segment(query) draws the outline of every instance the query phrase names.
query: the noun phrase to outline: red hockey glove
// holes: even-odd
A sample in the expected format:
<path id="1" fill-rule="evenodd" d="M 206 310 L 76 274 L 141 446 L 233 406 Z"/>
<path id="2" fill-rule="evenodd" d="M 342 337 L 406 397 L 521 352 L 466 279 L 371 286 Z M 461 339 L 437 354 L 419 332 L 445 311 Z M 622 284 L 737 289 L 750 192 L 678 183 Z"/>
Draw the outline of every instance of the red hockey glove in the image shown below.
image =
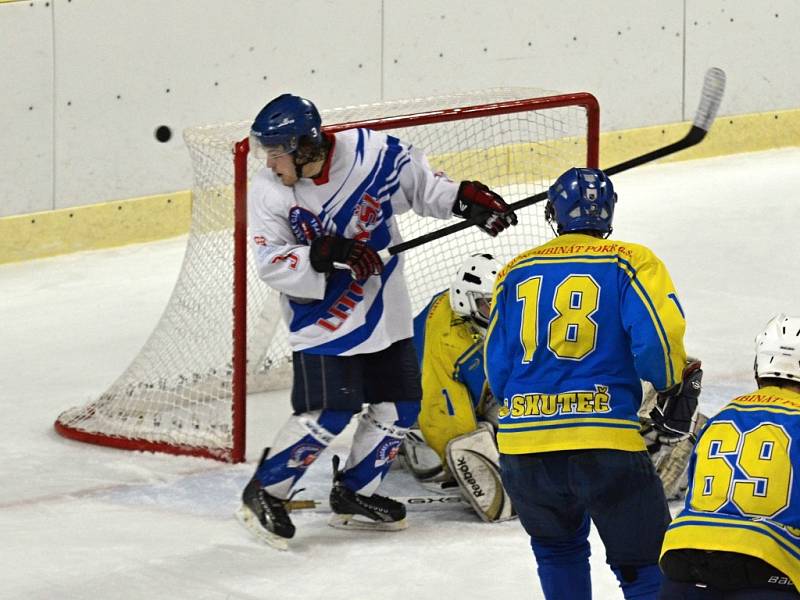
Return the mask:
<path id="1" fill-rule="evenodd" d="M 383 269 L 383 264 L 378 254 L 364 242 L 330 235 L 316 237 L 312 242 L 310 248 L 310 259 L 312 268 L 318 272 L 329 273 L 333 271 L 335 262 L 347 264 L 352 270 L 357 280 L 364 280 L 373 275 L 379 275 Z"/>
<path id="2" fill-rule="evenodd" d="M 682 381 L 668 390 L 658 393 L 655 408 L 651 411 L 649 416 L 653 423 L 653 427 L 659 432 L 658 440 L 664 443 L 675 443 L 695 436 L 695 425 L 698 415 L 698 399 L 701 392 L 703 371 L 699 360 L 693 360 L 687 364 L 682 375 Z"/>
<path id="3" fill-rule="evenodd" d="M 501 196 L 491 190 L 485 185 L 477 181 L 462 181 L 458 191 L 456 201 L 453 206 L 452 211 L 456 216 L 468 219 L 475 217 L 479 220 L 477 224 L 480 228 L 491 236 L 495 236 L 500 232 L 509 227 L 517 224 L 517 218 L 515 214 Z"/>

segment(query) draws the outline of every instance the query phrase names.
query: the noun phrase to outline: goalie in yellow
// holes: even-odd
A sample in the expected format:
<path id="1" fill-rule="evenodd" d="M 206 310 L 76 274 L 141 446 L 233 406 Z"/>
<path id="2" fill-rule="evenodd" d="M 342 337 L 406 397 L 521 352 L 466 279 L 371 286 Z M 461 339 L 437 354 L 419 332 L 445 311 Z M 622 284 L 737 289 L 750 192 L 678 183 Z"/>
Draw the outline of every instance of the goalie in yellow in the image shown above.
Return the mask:
<path id="1" fill-rule="evenodd" d="M 478 425 L 478 418 L 487 410 L 496 412 L 497 408 L 485 384 L 483 345 L 493 284 L 502 265 L 489 254 L 474 254 L 466 259 L 460 267 L 450 288 L 437 294 L 415 319 L 415 341 L 422 367 L 423 399 L 419 420 L 420 427 L 428 444 L 444 461 L 447 442 L 455 437 L 474 431 Z"/>
<path id="2" fill-rule="evenodd" d="M 500 479 L 499 458 L 494 437 L 498 407 L 488 390 L 483 367 L 483 342 L 489 315 L 489 304 L 495 279 L 502 266 L 491 254 L 472 254 L 461 264 L 449 289 L 438 293 L 414 319 L 414 341 L 422 373 L 422 399 L 419 417 L 419 429 L 408 432 L 403 447 L 406 465 L 425 487 L 436 489 L 458 486 L 462 494 L 484 521 L 501 521 L 515 516 Z"/>
<path id="3" fill-rule="evenodd" d="M 515 515 L 499 479 L 499 456 L 494 439 L 497 406 L 486 385 L 483 358 L 483 342 L 488 321 L 490 300 L 495 278 L 502 265 L 489 254 L 473 254 L 463 261 L 449 289 L 436 294 L 414 321 L 414 340 L 421 366 L 423 396 L 418 420 L 420 433 L 410 431 L 404 444 L 405 462 L 416 476 L 434 488 L 457 484 L 480 517 L 486 521 L 505 520 Z"/>

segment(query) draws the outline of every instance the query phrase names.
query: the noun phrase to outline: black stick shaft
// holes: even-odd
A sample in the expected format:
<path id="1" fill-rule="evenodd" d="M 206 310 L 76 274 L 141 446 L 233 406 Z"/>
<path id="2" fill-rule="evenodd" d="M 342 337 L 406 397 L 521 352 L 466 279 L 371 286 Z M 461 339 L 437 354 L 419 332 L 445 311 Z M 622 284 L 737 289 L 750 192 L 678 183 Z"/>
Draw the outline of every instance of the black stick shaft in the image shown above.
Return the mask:
<path id="1" fill-rule="evenodd" d="M 671 144 L 610 167 L 603 171 L 610 176 L 664 157 L 697 144 L 705 137 L 706 131 L 693 125 L 688 134 L 678 141 Z M 436 240 L 473 226 L 477 224 L 477 220 L 470 219 L 457 222 L 445 227 L 390 247 L 388 251 L 391 256 Z M 511 210 L 517 210 L 545 200 L 548 192 L 544 191 L 510 204 Z"/>
<path id="2" fill-rule="evenodd" d="M 664 157 L 698 144 L 702 141 L 715 118 L 725 88 L 725 74 L 721 69 L 711 68 L 706 74 L 701 95 L 701 101 L 692 126 L 688 133 L 680 140 L 605 169 L 605 173 L 610 176 Z M 388 248 L 388 254 L 392 256 L 478 224 L 476 218 L 457 222 L 440 229 L 401 243 Z M 511 210 L 516 210 L 539 202 L 547 198 L 547 192 L 544 191 L 510 204 Z"/>

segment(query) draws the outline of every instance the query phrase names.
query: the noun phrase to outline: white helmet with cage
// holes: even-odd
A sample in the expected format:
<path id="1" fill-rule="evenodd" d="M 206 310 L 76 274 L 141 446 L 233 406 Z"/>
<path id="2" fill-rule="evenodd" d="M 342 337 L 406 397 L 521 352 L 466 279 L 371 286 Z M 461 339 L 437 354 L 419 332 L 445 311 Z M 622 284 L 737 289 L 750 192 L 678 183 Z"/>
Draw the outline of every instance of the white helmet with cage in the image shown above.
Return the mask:
<path id="1" fill-rule="evenodd" d="M 755 375 L 759 378 L 778 378 L 800 383 L 800 317 L 787 316 L 786 314 L 779 314 L 770 320 L 756 338 Z"/>
<path id="2" fill-rule="evenodd" d="M 467 257 L 460 267 L 450 287 L 450 302 L 452 310 L 458 315 L 472 319 L 476 324 L 484 328 L 488 325 L 489 307 L 495 280 L 503 265 L 491 255 L 478 253 Z"/>

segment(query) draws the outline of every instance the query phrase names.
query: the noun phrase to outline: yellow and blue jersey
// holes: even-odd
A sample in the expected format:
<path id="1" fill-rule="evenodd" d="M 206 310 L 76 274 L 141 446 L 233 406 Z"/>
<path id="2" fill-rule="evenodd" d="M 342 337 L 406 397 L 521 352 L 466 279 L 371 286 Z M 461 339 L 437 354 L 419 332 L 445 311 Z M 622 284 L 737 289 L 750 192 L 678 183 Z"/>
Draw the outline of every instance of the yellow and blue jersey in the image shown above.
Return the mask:
<path id="1" fill-rule="evenodd" d="M 467 321 L 452 311 L 447 290 L 435 296 L 414 320 L 414 342 L 420 362 L 423 392 L 419 420 L 420 428 L 426 441 L 443 459 L 447 442 L 455 437 L 477 429 L 476 410 L 485 382 L 483 354 L 483 337 L 472 329 Z"/>
<path id="2" fill-rule="evenodd" d="M 667 529 L 661 555 L 670 550 L 695 549 L 735 552 L 756 557 L 768 563 L 788 576 L 796 586 L 800 586 L 800 393 L 777 387 L 763 387 L 754 393 L 736 398 L 707 422 L 696 445 L 690 464 L 689 475 L 690 488 L 687 493 L 685 507 Z"/>
<path id="3" fill-rule="evenodd" d="M 565 234 L 514 258 L 497 276 L 485 346 L 487 380 L 494 395 L 500 402 L 498 443 L 501 453 L 516 454 L 575 449 L 602 448 L 636 451 L 645 449 L 637 414 L 642 398 L 641 378 L 650 382 L 660 391 L 679 383 L 686 356 L 683 343 L 685 320 L 674 285 L 664 264 L 645 246 L 573 233 Z"/>

